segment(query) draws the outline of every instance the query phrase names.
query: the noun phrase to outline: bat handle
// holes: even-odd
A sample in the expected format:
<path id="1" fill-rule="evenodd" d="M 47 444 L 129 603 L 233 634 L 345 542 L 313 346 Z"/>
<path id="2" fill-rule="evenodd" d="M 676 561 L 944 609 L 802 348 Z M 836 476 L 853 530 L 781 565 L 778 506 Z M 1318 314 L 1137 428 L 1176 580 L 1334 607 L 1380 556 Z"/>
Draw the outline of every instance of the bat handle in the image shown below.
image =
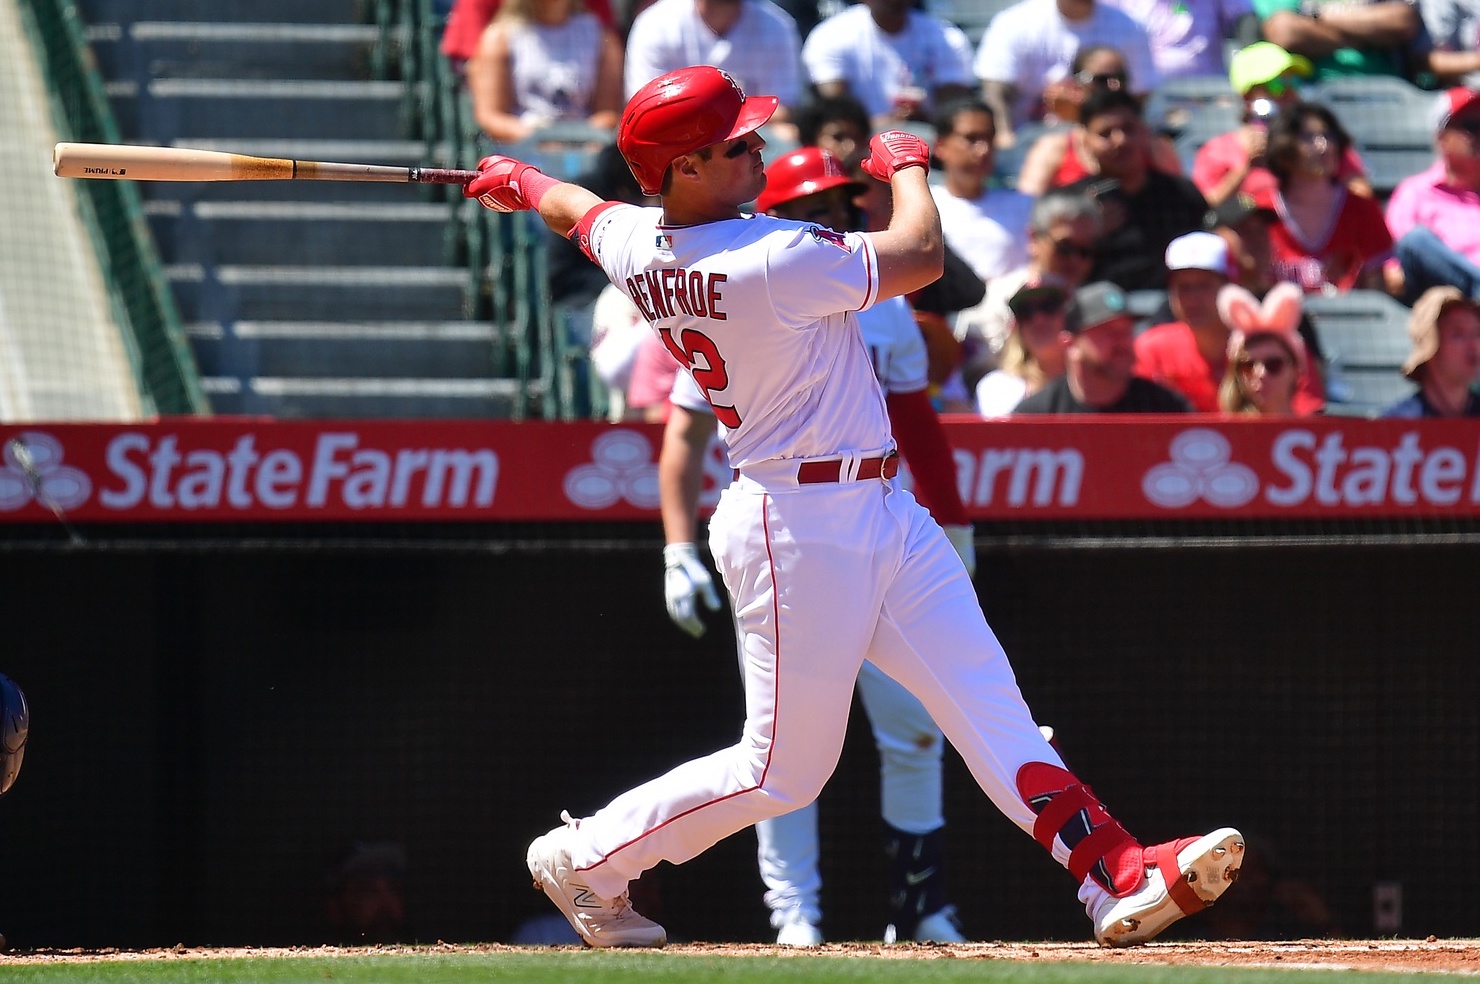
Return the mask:
<path id="1" fill-rule="evenodd" d="M 479 172 L 470 170 L 416 167 L 410 169 L 409 181 L 415 183 L 425 183 L 465 185 L 478 176 Z"/>

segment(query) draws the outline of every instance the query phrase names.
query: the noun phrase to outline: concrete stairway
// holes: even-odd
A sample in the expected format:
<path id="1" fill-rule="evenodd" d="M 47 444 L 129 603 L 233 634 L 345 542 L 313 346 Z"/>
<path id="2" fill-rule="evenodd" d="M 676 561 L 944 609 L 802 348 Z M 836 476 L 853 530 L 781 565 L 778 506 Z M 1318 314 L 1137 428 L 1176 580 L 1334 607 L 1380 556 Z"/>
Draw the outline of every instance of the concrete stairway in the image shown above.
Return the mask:
<path id="1" fill-rule="evenodd" d="M 497 374 L 504 341 L 491 323 L 473 319 L 480 287 L 462 259 L 458 216 L 471 207 L 445 188 L 330 182 L 144 183 L 146 209 L 215 412 L 297 417 L 507 417 L 514 407 L 519 384 Z M 138 143 L 198 147 L 266 156 L 408 165 L 468 166 L 444 160 L 414 136 L 415 95 L 403 81 L 371 79 L 381 35 L 357 0 L 79 0 L 125 140 Z"/>

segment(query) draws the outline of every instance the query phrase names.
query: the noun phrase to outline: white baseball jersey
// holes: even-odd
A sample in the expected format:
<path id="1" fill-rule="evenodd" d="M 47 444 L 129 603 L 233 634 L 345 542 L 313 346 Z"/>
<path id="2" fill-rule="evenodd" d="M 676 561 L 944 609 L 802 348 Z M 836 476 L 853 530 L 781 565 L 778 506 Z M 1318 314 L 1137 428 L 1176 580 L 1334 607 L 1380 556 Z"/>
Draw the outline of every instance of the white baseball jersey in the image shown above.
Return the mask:
<path id="1" fill-rule="evenodd" d="M 580 223 L 580 247 L 627 293 L 681 364 L 688 366 L 720 423 L 731 466 L 739 471 L 771 459 L 879 452 L 894 447 L 883 396 L 854 313 L 875 303 L 878 287 L 877 257 L 865 236 L 759 215 L 691 226 L 664 226 L 660 208 L 609 203 Z M 741 352 L 748 372 L 737 371 L 726 355 Z"/>
<path id="2" fill-rule="evenodd" d="M 904 29 L 894 35 L 883 31 L 874 20 L 866 4 L 856 4 L 821 22 L 808 36 L 802 49 L 802 58 L 812 82 L 818 85 L 836 81 L 847 81 L 851 94 L 865 106 L 872 117 L 889 114 L 901 89 L 925 90 L 925 106 L 930 106 L 928 94 L 940 85 L 974 86 L 971 46 L 967 36 L 953 24 L 917 11 L 909 11 Z"/>
<path id="3" fill-rule="evenodd" d="M 693 65 L 710 65 L 726 71 L 746 92 L 775 95 L 783 106 L 796 106 L 802 98 L 800 52 L 801 42 L 793 18 L 770 0 L 743 0 L 740 18 L 723 38 L 715 34 L 698 14 L 694 0 L 658 0 L 636 16 L 625 47 L 625 94 L 628 99 L 643 85 L 666 72 Z"/>

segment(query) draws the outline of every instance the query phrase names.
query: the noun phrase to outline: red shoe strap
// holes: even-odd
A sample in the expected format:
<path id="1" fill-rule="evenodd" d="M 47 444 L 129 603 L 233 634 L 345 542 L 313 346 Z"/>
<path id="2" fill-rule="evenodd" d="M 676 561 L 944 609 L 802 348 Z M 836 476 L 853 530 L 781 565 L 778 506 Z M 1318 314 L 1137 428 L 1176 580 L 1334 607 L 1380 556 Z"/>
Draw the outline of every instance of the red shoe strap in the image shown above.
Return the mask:
<path id="1" fill-rule="evenodd" d="M 1177 858 L 1177 842 L 1168 842 L 1156 845 L 1147 850 L 1148 861 L 1160 870 L 1169 895 L 1184 913 L 1190 915 L 1206 908 L 1207 904 L 1193 889 L 1181 872 Z"/>

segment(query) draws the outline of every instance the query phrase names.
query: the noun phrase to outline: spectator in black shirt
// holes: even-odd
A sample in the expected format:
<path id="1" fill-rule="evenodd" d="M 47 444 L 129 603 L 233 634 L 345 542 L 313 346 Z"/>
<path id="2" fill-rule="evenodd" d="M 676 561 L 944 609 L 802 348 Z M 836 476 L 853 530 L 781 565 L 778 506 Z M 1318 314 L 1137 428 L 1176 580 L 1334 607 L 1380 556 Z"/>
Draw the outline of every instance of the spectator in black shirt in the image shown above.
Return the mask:
<path id="1" fill-rule="evenodd" d="M 1065 314 L 1065 329 L 1074 337 L 1065 354 L 1065 374 L 1019 403 L 1013 414 L 1106 413 L 1187 413 L 1192 409 L 1186 399 L 1174 391 L 1133 374 L 1135 355 L 1133 340 L 1135 318 L 1129 313 L 1125 295 L 1115 284 L 1100 281 L 1079 288 Z"/>
<path id="2" fill-rule="evenodd" d="M 1099 173 L 1064 186 L 1066 191 L 1089 194 L 1100 203 L 1106 226 L 1099 243 L 1099 256 L 1090 279 L 1111 281 L 1126 290 L 1164 289 L 1167 272 L 1163 261 L 1166 248 L 1173 238 L 1203 228 L 1208 206 L 1200 191 L 1185 177 L 1167 174 L 1152 167 L 1150 133 L 1141 116 L 1141 106 L 1134 96 L 1123 90 L 1095 88 L 1080 107 L 1087 145 L 1098 163 Z"/>

